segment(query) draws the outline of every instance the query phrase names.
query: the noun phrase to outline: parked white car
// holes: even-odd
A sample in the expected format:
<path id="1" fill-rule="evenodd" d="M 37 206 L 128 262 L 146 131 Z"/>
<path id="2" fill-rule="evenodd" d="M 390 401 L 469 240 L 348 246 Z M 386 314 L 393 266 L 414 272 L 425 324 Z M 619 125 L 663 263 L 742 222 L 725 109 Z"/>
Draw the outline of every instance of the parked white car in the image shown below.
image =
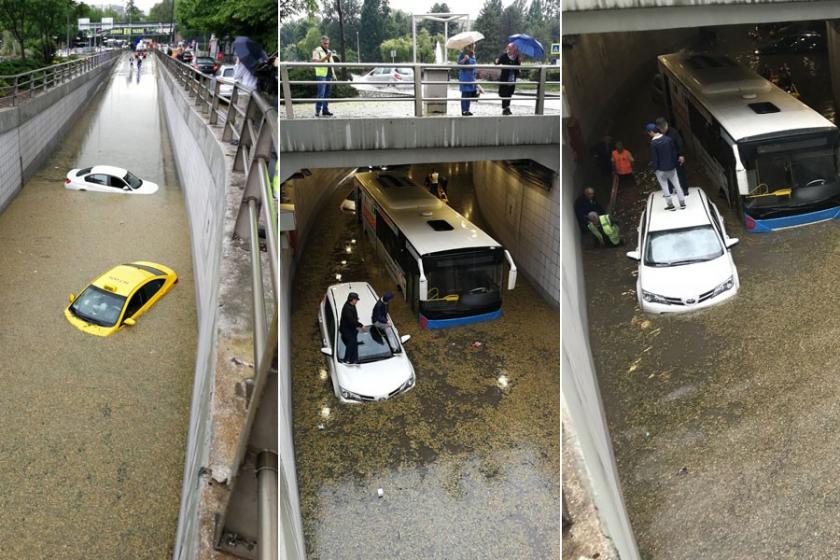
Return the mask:
<path id="1" fill-rule="evenodd" d="M 326 355 L 335 395 L 343 403 L 355 403 L 384 400 L 409 390 L 415 386 L 415 372 L 403 346 L 411 335 L 400 336 L 394 325 L 383 328 L 371 325 L 372 310 L 379 298 L 370 285 L 364 281 L 331 285 L 328 289 L 319 307 L 318 321 L 322 338 L 321 352 Z M 358 333 L 358 346 L 359 364 L 349 364 L 344 362 L 346 348 L 338 331 L 342 309 L 351 291 L 357 293 L 360 299 L 356 304 L 359 322 L 370 327 L 368 331 Z"/>
<path id="2" fill-rule="evenodd" d="M 350 213 L 355 213 L 357 208 L 357 201 L 358 193 L 354 187 L 348 194 L 345 198 L 340 205 L 340 209 L 345 212 Z"/>
<path id="3" fill-rule="evenodd" d="M 366 74 L 362 75 L 351 75 L 354 84 L 363 85 L 405 88 L 413 87 L 414 75 L 413 68 L 407 67 L 379 67 L 372 70 Z"/>
<path id="4" fill-rule="evenodd" d="M 217 72 L 216 79 L 220 82 L 219 91 L 219 96 L 227 98 L 231 96 L 235 82 L 234 77 L 235 70 L 234 65 L 222 65 Z"/>
<path id="5" fill-rule="evenodd" d="M 686 209 L 666 210 L 666 203 L 660 191 L 650 195 L 638 229 L 638 247 L 636 251 L 627 252 L 627 256 L 640 262 L 636 287 L 639 303 L 643 311 L 654 313 L 676 313 L 696 310 L 720 303 L 734 296 L 739 288 L 739 277 L 729 249 L 740 241 L 728 236 L 724 227 L 724 222 L 717 208 L 700 188 L 689 188 L 690 195 L 686 199 Z"/>
<path id="6" fill-rule="evenodd" d="M 131 194 L 155 194 L 159 188 L 157 184 L 139 178 L 126 169 L 110 166 L 101 165 L 80 169 L 73 169 L 67 174 L 64 187 L 70 190 Z"/>

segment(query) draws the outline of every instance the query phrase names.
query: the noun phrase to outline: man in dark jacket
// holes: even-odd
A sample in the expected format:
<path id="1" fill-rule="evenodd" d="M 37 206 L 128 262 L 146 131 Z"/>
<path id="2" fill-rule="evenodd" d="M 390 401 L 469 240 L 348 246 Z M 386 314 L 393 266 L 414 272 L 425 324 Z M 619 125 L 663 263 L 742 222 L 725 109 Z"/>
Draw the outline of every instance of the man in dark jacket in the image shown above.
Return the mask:
<path id="1" fill-rule="evenodd" d="M 595 198 L 595 190 L 591 187 L 586 187 L 581 196 L 577 198 L 574 204 L 574 210 L 576 218 L 578 219 L 581 231 L 587 231 L 589 222 L 588 216 L 590 212 L 594 212 L 598 215 L 607 214 Z"/>
<path id="2" fill-rule="evenodd" d="M 499 85 L 498 94 L 500 98 L 508 98 L 502 100 L 502 115 L 511 115 L 510 106 L 511 100 L 515 87 L 515 82 L 519 73 L 519 69 L 503 68 L 498 81 L 506 83 Z M 520 60 L 518 54 L 518 49 L 514 43 L 511 43 L 506 46 L 505 52 L 495 59 L 495 64 L 500 65 L 520 65 Z"/>
<path id="3" fill-rule="evenodd" d="M 372 314 L 372 322 L 375 326 L 383 328 L 388 326 L 390 322 L 388 318 L 389 308 L 389 303 L 394 297 L 393 293 L 389 291 L 384 293 L 382 297 L 377 302 L 374 307 Z"/>
<path id="4" fill-rule="evenodd" d="M 678 130 L 669 124 L 667 120 L 663 117 L 658 117 L 655 122 L 659 131 L 664 135 L 670 138 L 673 142 L 677 152 L 678 164 L 676 169 L 679 181 L 685 196 L 688 196 L 688 184 L 685 165 L 686 155 L 685 144 Z M 675 188 L 673 184 L 670 184 L 670 192 L 675 194 Z"/>
<path id="5" fill-rule="evenodd" d="M 662 190 L 667 205 L 666 210 L 675 210 L 668 185 L 669 181 L 675 186 L 681 209 L 685 209 L 685 202 L 682 187 L 677 176 L 676 168 L 678 163 L 677 151 L 672 140 L 660 133 L 655 124 L 650 123 L 645 126 L 647 133 L 651 139 L 650 149 L 651 153 L 651 164 Z"/>
<path id="6" fill-rule="evenodd" d="M 341 338 L 346 348 L 343 362 L 351 364 L 359 364 L 358 351 L 358 341 L 357 336 L 360 331 L 365 332 L 365 327 L 358 320 L 358 313 L 356 307 L 359 297 L 357 293 L 351 292 L 342 310 L 339 326 L 339 331 Z"/>

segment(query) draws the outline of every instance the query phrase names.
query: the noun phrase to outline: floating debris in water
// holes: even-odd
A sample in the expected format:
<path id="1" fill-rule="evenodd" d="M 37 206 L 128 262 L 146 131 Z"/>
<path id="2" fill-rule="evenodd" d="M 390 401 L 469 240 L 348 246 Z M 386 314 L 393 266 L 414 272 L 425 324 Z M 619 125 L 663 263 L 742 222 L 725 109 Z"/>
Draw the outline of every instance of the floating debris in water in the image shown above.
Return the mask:
<path id="1" fill-rule="evenodd" d="M 384 489 L 382 488 L 378 488 L 377 493 L 379 498 L 382 498 L 384 495 Z"/>
<path id="2" fill-rule="evenodd" d="M 319 378 L 322 380 L 326 380 L 328 375 L 327 371 L 323 368 L 322 367 L 319 371 Z"/>
<path id="3" fill-rule="evenodd" d="M 503 374 L 498 377 L 498 383 L 499 387 L 503 389 L 507 389 L 509 385 L 509 381 L 506 375 Z"/>
<path id="4" fill-rule="evenodd" d="M 471 347 L 476 348 L 481 348 L 482 344 L 481 342 L 477 341 L 476 341 L 471 344 Z"/>
<path id="5" fill-rule="evenodd" d="M 325 406 L 321 408 L 320 413 L 323 418 L 329 418 L 331 412 L 330 407 L 326 406 Z"/>

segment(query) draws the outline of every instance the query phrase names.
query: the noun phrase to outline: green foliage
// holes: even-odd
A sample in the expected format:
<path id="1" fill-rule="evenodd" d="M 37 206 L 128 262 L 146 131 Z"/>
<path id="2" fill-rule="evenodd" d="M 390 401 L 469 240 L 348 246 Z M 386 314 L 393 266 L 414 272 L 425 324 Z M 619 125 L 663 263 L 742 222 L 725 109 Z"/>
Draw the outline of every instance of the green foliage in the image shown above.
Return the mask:
<path id="1" fill-rule="evenodd" d="M 474 29 L 482 33 L 485 39 L 476 44 L 477 58 L 480 63 L 494 59 L 503 49 L 507 38 L 502 36 L 502 19 L 503 9 L 501 0 L 486 0 L 475 22 Z"/>
<path id="2" fill-rule="evenodd" d="M 363 57 L 365 61 L 380 61 L 379 52 L 379 47 L 383 40 L 388 36 L 386 33 L 386 25 L 388 21 L 389 9 L 387 0 L 364 0 L 360 16 L 361 29 L 365 31 L 360 36 L 360 44 Z"/>
<path id="3" fill-rule="evenodd" d="M 173 6 L 174 0 L 163 0 L 152 6 L 146 21 L 153 22 L 169 22 L 173 16 Z"/>
<path id="4" fill-rule="evenodd" d="M 145 21 L 144 20 L 145 17 L 143 12 L 135 5 L 134 0 L 128 0 L 125 7 L 125 19 L 133 23 Z"/>
<path id="5" fill-rule="evenodd" d="M 176 17 L 178 25 L 209 34 L 214 32 L 218 37 L 245 35 L 261 44 L 266 52 L 271 53 L 277 50 L 277 28 L 278 6 L 276 0 L 176 0 Z"/>
<path id="6" fill-rule="evenodd" d="M 290 84 L 291 94 L 293 98 L 315 98 L 317 93 L 317 85 L 313 84 Z M 346 84 L 333 84 L 331 88 L 330 98 L 341 98 L 358 97 L 358 92 L 353 88 Z M 293 68 L 289 70 L 289 78 L 290 82 L 299 81 L 313 81 L 315 78 L 313 69 L 309 68 Z"/>

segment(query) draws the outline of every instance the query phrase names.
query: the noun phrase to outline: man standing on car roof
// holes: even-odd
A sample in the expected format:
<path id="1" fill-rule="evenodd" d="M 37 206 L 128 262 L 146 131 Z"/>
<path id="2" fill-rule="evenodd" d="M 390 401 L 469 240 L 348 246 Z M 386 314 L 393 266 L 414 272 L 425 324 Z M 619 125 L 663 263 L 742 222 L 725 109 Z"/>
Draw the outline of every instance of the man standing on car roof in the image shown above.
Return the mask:
<path id="1" fill-rule="evenodd" d="M 343 307 L 339 325 L 339 332 L 346 348 L 343 362 L 351 364 L 359 364 L 358 351 L 358 333 L 366 330 L 364 326 L 359 322 L 356 304 L 359 300 L 358 294 L 352 291 L 348 296 L 347 300 Z"/>
<path id="2" fill-rule="evenodd" d="M 682 186 L 677 175 L 678 155 L 673 142 L 668 136 L 664 136 L 657 128 L 657 124 L 649 123 L 644 128 L 651 139 L 650 149 L 651 155 L 651 165 L 662 190 L 666 203 L 666 210 L 675 210 L 669 189 L 669 182 L 675 186 L 681 209 L 686 207 Z"/>
<path id="3" fill-rule="evenodd" d="M 676 149 L 678 158 L 677 175 L 685 197 L 689 195 L 688 190 L 688 184 L 685 164 L 686 156 L 685 144 L 678 130 L 669 124 L 667 120 L 663 117 L 658 117 L 655 122 L 659 131 L 664 135 L 670 138 L 673 142 Z M 673 195 L 675 191 L 675 186 L 671 182 L 670 191 Z"/>

